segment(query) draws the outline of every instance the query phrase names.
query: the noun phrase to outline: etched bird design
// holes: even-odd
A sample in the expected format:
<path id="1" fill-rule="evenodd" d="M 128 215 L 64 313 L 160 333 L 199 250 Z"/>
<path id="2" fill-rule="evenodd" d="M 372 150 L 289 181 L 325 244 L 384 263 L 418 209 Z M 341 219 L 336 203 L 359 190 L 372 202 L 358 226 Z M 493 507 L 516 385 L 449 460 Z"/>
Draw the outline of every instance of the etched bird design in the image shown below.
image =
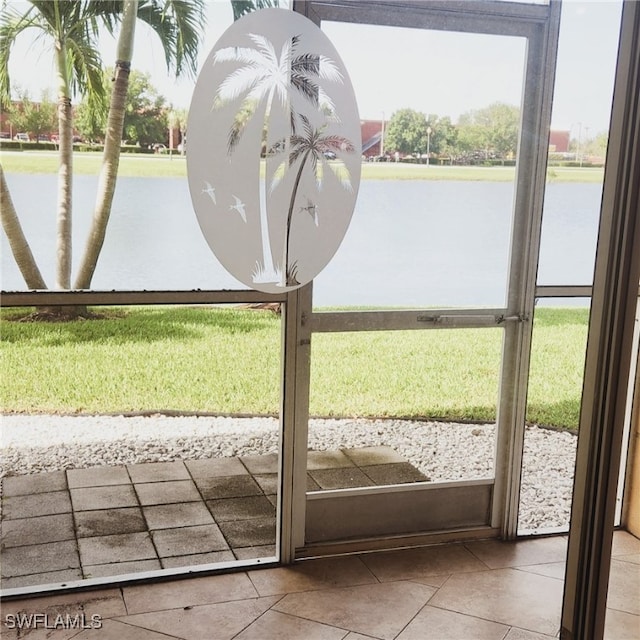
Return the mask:
<path id="1" fill-rule="evenodd" d="M 245 204 L 238 197 L 234 195 L 235 203 L 229 206 L 229 210 L 234 210 L 238 212 L 242 218 L 243 221 L 246 222 L 246 217 Z"/>
<path id="2" fill-rule="evenodd" d="M 202 193 L 206 193 L 211 199 L 214 205 L 216 202 L 215 189 L 209 182 L 205 181 L 205 188 L 202 189 Z"/>
<path id="3" fill-rule="evenodd" d="M 316 204 L 314 204 L 311 200 L 307 198 L 307 207 L 301 207 L 299 211 L 305 211 L 309 213 L 313 219 L 315 226 L 317 227 L 319 223 L 318 218 L 318 208 Z"/>

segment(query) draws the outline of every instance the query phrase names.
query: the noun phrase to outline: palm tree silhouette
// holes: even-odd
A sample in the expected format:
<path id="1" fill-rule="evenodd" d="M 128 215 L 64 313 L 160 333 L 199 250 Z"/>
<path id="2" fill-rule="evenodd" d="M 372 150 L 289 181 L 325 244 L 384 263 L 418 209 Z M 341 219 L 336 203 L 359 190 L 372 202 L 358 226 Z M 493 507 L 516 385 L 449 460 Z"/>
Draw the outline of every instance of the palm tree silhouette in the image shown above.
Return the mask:
<path id="1" fill-rule="evenodd" d="M 273 44 L 264 36 L 257 34 L 247 34 L 255 47 L 228 47 L 218 50 L 214 55 L 214 63 L 233 62 L 242 64 L 231 72 L 219 86 L 214 101 L 214 108 L 224 105 L 231 101 L 242 100 L 228 135 L 228 154 L 232 153 L 240 141 L 248 123 L 260 110 L 263 105 L 263 135 L 267 151 L 274 146 L 270 142 L 270 121 L 275 100 L 287 115 L 290 123 L 290 132 L 296 132 L 296 114 L 292 106 L 292 88 L 317 108 L 319 104 L 328 105 L 328 109 L 333 109 L 333 103 L 320 84 L 319 79 L 342 82 L 343 78 L 334 62 L 326 56 L 306 53 L 295 55 L 301 37 L 294 36 L 286 40 L 278 54 Z M 268 196 L 265 179 L 263 189 L 263 196 L 260 200 L 260 219 L 263 260 L 262 265 L 258 264 L 252 278 L 254 282 L 268 283 L 279 282 L 281 274 L 274 266 L 268 231 Z"/>
<path id="2" fill-rule="evenodd" d="M 352 190 L 351 178 L 349 170 L 339 154 L 350 153 L 355 150 L 353 143 L 345 137 L 335 134 L 323 135 L 326 124 L 319 129 L 314 128 L 309 120 L 304 114 L 299 114 L 303 125 L 303 136 L 295 133 L 289 138 L 290 150 L 288 156 L 280 164 L 275 173 L 271 189 L 276 189 L 287 169 L 292 167 L 299 162 L 291 194 L 286 224 L 285 237 L 283 252 L 283 269 L 281 286 L 294 286 L 298 284 L 296 276 L 297 264 L 289 265 L 291 225 L 297 197 L 305 167 L 310 166 L 313 173 L 318 191 L 322 186 L 326 168 L 330 169 L 345 189 Z M 326 155 L 328 151 L 337 159 L 329 161 Z M 308 211 L 311 205 L 299 209 Z M 315 215 L 316 207 L 313 207 Z"/>

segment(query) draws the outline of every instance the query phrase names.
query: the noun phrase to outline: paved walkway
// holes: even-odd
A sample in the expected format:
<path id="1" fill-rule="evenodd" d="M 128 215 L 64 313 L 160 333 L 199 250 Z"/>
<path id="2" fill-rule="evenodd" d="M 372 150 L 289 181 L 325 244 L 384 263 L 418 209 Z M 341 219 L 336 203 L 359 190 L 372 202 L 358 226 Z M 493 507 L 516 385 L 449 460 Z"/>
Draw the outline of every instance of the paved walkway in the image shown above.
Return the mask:
<path id="1" fill-rule="evenodd" d="M 12 588 L 171 568 L 264 557 L 275 556 L 277 455 L 234 457 L 118 466 L 106 466 L 3 478 L 1 531 L 2 549 L 2 588 Z M 307 490 L 329 489 L 403 483 L 425 480 L 424 476 L 388 446 L 308 453 Z"/>

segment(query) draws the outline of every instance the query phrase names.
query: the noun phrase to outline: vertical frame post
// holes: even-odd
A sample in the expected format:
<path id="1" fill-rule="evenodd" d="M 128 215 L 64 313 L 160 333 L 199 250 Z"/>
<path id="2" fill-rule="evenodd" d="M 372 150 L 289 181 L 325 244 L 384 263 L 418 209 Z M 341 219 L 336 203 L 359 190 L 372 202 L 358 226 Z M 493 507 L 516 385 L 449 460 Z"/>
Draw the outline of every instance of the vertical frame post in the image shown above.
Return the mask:
<path id="1" fill-rule="evenodd" d="M 583 391 L 562 616 L 561 639 L 566 640 L 601 639 L 604 633 L 617 489 L 633 341 L 634 323 L 640 277 L 640 2 L 624 2 L 604 183 Z"/>

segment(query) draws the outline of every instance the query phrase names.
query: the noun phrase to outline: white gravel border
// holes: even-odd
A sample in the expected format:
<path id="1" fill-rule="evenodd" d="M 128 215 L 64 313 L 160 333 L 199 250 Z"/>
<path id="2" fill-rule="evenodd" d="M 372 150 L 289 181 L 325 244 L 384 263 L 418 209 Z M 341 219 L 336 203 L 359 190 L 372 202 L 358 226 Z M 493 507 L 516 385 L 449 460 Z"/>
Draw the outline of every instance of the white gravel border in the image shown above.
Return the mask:
<path id="1" fill-rule="evenodd" d="M 11 414 L 1 416 L 2 438 L 0 448 L 0 477 L 103 465 L 114 465 L 226 456 L 256 455 L 276 452 L 278 447 L 278 419 L 265 417 L 242 418 L 198 416 L 60 416 Z M 492 477 L 496 427 L 492 424 L 467 424 L 426 421 L 347 419 L 311 419 L 309 425 L 309 450 L 323 450 L 383 445 L 390 446 L 420 470 L 432 481 L 444 481 Z M 576 437 L 570 433 L 530 426 L 526 428 L 519 529 L 536 531 L 568 527 L 575 460 Z"/>

